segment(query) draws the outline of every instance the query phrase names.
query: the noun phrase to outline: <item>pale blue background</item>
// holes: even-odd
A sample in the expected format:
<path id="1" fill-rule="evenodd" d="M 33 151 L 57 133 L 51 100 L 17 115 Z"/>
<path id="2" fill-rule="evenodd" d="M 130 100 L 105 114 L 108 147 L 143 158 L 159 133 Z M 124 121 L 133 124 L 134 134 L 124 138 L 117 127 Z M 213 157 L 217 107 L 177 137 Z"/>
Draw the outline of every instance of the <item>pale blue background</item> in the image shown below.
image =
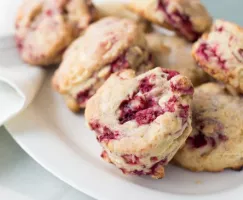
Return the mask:
<path id="1" fill-rule="evenodd" d="M 42 168 L 34 161 L 23 151 L 20 148 L 13 140 L 7 132 L 2 126 L 0 129 L 0 184 L 11 189 L 36 200 L 92 200 L 88 197 L 71 188 L 64 183 L 63 183 Z M 224 19 L 235 22 L 239 24 L 243 25 L 243 0 L 201 0 L 208 8 L 210 12 L 215 18 L 219 18 Z M 47 198 L 43 198 L 43 194 L 44 192 Z M 17 178 L 15 175 L 16 173 L 20 175 Z M 31 173 L 27 174 L 29 170 Z M 24 182 L 26 184 L 21 184 Z"/>
<path id="2" fill-rule="evenodd" d="M 241 25 L 243 25 L 243 0 L 201 0 L 207 7 L 213 17 L 227 20 L 232 21 Z"/>

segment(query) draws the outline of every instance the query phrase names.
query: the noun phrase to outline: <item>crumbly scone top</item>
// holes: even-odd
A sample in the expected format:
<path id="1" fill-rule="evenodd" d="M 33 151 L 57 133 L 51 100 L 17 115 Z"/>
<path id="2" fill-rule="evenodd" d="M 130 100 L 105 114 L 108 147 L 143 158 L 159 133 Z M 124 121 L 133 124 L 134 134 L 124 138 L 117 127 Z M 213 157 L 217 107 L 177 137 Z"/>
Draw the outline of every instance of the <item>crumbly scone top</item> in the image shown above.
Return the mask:
<path id="1" fill-rule="evenodd" d="M 97 18 L 97 11 L 92 2 L 92 0 L 57 0 L 53 1 L 47 0 L 47 3 L 54 4 L 56 4 L 53 6 L 56 6 L 61 9 L 64 10 L 63 15 L 65 15 L 66 20 L 77 30 L 73 31 L 76 31 L 75 36 L 78 36 L 80 33 L 82 31 L 93 21 Z"/>
<path id="2" fill-rule="evenodd" d="M 239 87 L 243 92 L 243 29 L 235 24 L 226 21 L 220 20 L 216 20 L 210 32 L 204 34 L 200 40 L 194 44 L 193 49 L 193 54 L 195 58 L 205 71 L 217 79 L 229 83 L 236 88 Z"/>
<path id="3" fill-rule="evenodd" d="M 191 82 L 185 77 L 174 71 L 161 68 L 158 67 L 148 72 L 136 77 L 132 70 L 128 70 L 112 75 L 98 91 L 88 102 L 85 115 L 87 121 L 92 129 L 97 129 L 97 126 L 109 128 L 115 134 L 103 135 L 98 136 L 99 142 L 107 142 L 109 139 L 109 148 L 113 148 L 131 151 L 133 150 L 138 151 L 142 149 L 145 151 L 149 148 L 154 148 L 147 144 L 154 143 L 170 142 L 181 135 L 186 127 L 190 125 L 190 105 L 193 92 L 193 88 Z"/>
<path id="4" fill-rule="evenodd" d="M 198 151 L 201 155 L 208 154 L 212 151 L 217 151 L 216 149 L 220 144 L 222 149 L 223 148 L 221 144 L 223 144 L 229 140 L 234 140 L 239 136 L 237 132 L 240 132 L 243 121 L 242 112 L 243 114 L 243 100 L 237 96 L 233 96 L 229 94 L 224 86 L 217 83 L 208 83 L 196 88 L 192 107 L 193 111 L 193 130 L 187 142 L 188 147 Z M 240 129 L 237 131 L 237 127 Z"/>
<path id="5" fill-rule="evenodd" d="M 17 47 L 24 61 L 31 64 L 38 65 L 47 65 L 54 64 L 60 62 L 63 51 L 66 47 L 71 42 L 72 38 L 72 32 L 69 26 L 65 21 L 59 12 L 56 8 L 50 7 L 42 1 L 31 1 L 29 0 L 24 2 L 20 7 L 17 14 L 16 25 L 16 31 L 15 36 Z"/>
<path id="6" fill-rule="evenodd" d="M 40 65 L 46 65 L 55 64 L 61 62 L 62 55 L 64 51 L 74 38 L 78 36 L 89 24 L 94 18 L 94 9 L 93 5 L 90 1 L 82 0 L 32 0 L 25 0 L 18 10 L 16 21 L 16 41 L 18 49 L 24 61 L 31 64 Z"/>
<path id="7" fill-rule="evenodd" d="M 182 13 L 185 13 L 190 19 L 190 20 L 192 23 L 195 31 L 202 32 L 206 30 L 211 23 L 212 20 L 211 17 L 206 9 L 202 4 L 200 0 L 168 0 L 170 3 L 170 7 L 167 9 L 172 12 L 176 9 L 178 10 Z M 165 1 L 167 0 L 163 0 Z"/>
<path id="8" fill-rule="evenodd" d="M 109 17 L 102 19 L 89 27 L 86 31 L 84 35 L 77 39 L 68 49 L 64 56 L 64 59 L 61 65 L 57 71 L 54 78 L 55 85 L 58 85 L 59 90 L 66 90 L 72 86 L 77 84 L 81 82 L 89 77 L 96 71 L 105 66 L 113 61 L 127 49 L 131 46 L 137 46 L 146 48 L 146 42 L 143 31 L 139 31 L 138 25 L 134 22 L 130 20 L 112 17 Z"/>
<path id="9" fill-rule="evenodd" d="M 243 115 L 242 117 L 243 109 L 243 99 L 239 96 L 233 96 L 228 93 L 224 85 L 216 83 L 207 83 L 195 89 L 195 93 L 192 105 L 193 120 L 192 123 L 193 130 L 188 138 L 184 147 L 178 152 L 174 158 L 175 162 L 180 165 L 194 171 L 221 171 L 227 168 L 237 168 L 242 167 L 242 144 L 243 138 L 242 133 Z"/>
<path id="10" fill-rule="evenodd" d="M 20 7 L 17 14 L 17 22 L 22 20 L 21 25 L 28 24 L 28 22 L 33 21 L 32 17 L 37 14 L 35 13 L 40 13 L 44 11 L 49 10 L 49 15 L 50 15 L 54 14 L 51 12 L 57 12 L 65 18 L 65 22 L 66 22 L 73 26 L 73 29 L 77 29 L 82 32 L 82 29 L 86 28 L 88 24 L 96 18 L 97 12 L 94 6 L 93 5 L 91 0 L 24 0 L 23 4 Z"/>
<path id="11" fill-rule="evenodd" d="M 217 64 L 221 64 L 222 69 L 223 68 L 227 68 L 234 67 L 240 65 L 238 64 L 243 65 L 243 29 L 235 24 L 226 21 L 220 20 L 216 20 L 210 32 L 209 33 L 205 33 L 199 41 L 195 43 L 193 51 L 200 56 L 199 54 L 204 50 L 202 48 L 200 52 L 200 49 L 201 45 L 204 45 L 207 52 L 204 53 L 208 55 L 208 59 L 212 59 L 212 62 L 216 62 Z M 206 49 L 207 45 L 210 49 Z M 214 51 L 212 52 L 209 51 Z M 218 59 L 216 58 L 219 57 Z M 221 61 L 219 62 L 216 61 Z"/>

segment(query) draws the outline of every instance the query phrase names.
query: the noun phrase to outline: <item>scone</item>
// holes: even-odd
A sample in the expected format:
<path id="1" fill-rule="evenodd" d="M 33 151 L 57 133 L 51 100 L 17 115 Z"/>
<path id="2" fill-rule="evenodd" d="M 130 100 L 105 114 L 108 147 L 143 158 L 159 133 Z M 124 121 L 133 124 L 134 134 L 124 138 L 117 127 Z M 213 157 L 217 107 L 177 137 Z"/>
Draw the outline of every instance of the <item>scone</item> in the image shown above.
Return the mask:
<path id="1" fill-rule="evenodd" d="M 46 66 L 59 63 L 61 60 L 63 53 L 67 47 L 89 24 L 95 18 L 95 9 L 90 0 L 25 0 L 18 10 L 16 22 L 16 41 L 18 49 L 23 60 L 29 64 L 36 65 Z"/>
<path id="2" fill-rule="evenodd" d="M 146 37 L 149 48 L 153 55 L 154 61 L 156 66 L 162 66 L 166 68 L 172 69 L 177 71 L 183 75 L 188 77 L 192 82 L 194 86 L 197 86 L 208 81 L 209 81 L 209 76 L 201 69 L 197 65 L 191 54 L 191 49 L 192 45 L 185 40 L 181 38 L 174 36 L 167 36 L 162 34 L 156 33 L 148 33 Z"/>
<path id="3" fill-rule="evenodd" d="M 221 20 L 216 20 L 210 32 L 203 35 L 201 39 L 196 42 L 193 47 L 193 55 L 195 59 L 202 69 L 214 78 L 227 84 L 234 90 L 239 93 L 243 93 L 243 28 L 229 22 Z"/>
<path id="4" fill-rule="evenodd" d="M 179 34 L 183 36 L 190 41 L 194 41 L 198 39 L 198 37 L 210 27 L 212 20 L 209 14 L 205 8 L 200 2 L 199 0 L 132 0 L 129 4 L 129 8 L 135 12 L 139 14 L 145 18 L 159 25 L 169 29 L 174 30 Z"/>
<path id="5" fill-rule="evenodd" d="M 129 68 L 134 69 L 138 74 L 146 71 L 152 67 L 151 56 L 148 50 L 144 33 L 140 29 L 138 25 L 133 20 L 124 19 L 113 17 L 109 17 L 100 20 L 89 27 L 83 36 L 79 38 L 69 47 L 64 56 L 63 61 L 54 76 L 53 81 L 54 88 L 59 92 L 65 96 L 68 107 L 73 111 L 77 111 L 81 108 L 85 107 L 87 101 L 112 73 Z"/>
<path id="6" fill-rule="evenodd" d="M 113 0 L 105 2 L 95 4 L 100 18 L 109 17 L 107 16 L 112 16 L 130 19 L 136 21 L 142 28 L 145 32 L 150 32 L 152 29 L 151 23 L 149 22 L 139 15 L 135 13 L 130 11 L 124 3 L 117 1 L 111 1 Z"/>
<path id="7" fill-rule="evenodd" d="M 113 74 L 87 103 L 85 114 L 86 120 L 90 128 L 96 132 L 97 139 L 104 150 L 102 157 L 107 161 L 112 163 L 126 174 L 145 175 L 149 175 L 155 178 L 161 178 L 165 175 L 163 166 L 167 164 L 178 150 L 184 143 L 191 131 L 191 103 L 193 92 L 193 88 L 189 79 L 174 71 L 158 67 L 136 77 L 134 70 L 126 70 Z"/>
<path id="8" fill-rule="evenodd" d="M 243 165 L 243 133 L 243 99 L 239 97 L 228 94 L 223 86 L 217 83 L 208 83 L 196 88 L 192 108 L 193 117 L 192 124 L 193 130 L 184 147 L 178 152 L 174 158 L 175 163 L 185 168 L 195 171 L 205 171 L 216 172 L 221 171 L 227 168 L 240 169 Z"/>

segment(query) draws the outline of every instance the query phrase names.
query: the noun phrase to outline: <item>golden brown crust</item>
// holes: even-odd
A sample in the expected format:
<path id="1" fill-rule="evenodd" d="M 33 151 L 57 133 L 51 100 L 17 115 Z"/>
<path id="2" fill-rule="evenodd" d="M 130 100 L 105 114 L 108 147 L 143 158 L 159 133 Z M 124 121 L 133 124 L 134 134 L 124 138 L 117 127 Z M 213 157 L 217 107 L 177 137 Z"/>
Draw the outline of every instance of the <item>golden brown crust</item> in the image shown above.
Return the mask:
<path id="1" fill-rule="evenodd" d="M 184 168 L 193 172 L 200 172 L 204 171 L 218 173 L 224 171 L 225 169 L 220 168 L 218 169 L 204 168 L 204 170 L 198 169 L 198 168 L 186 165 L 184 165 L 181 163 L 175 160 L 174 160 L 170 163 L 176 165 L 180 167 Z"/>
<path id="2" fill-rule="evenodd" d="M 77 103 L 76 99 L 73 98 L 69 96 L 65 96 L 65 101 L 67 106 L 72 112 L 77 113 L 81 110 L 79 109 L 82 109 L 78 103 Z"/>
<path id="3" fill-rule="evenodd" d="M 242 164 L 227 168 L 223 168 L 221 167 L 215 168 L 213 169 L 209 167 L 210 168 L 204 168 L 204 170 L 198 169 L 198 168 L 185 165 L 184 165 L 181 163 L 177 161 L 174 160 L 170 163 L 176 165 L 183 168 L 187 169 L 193 172 L 201 172 L 203 171 L 215 173 L 219 173 L 224 171 L 228 169 L 234 170 L 237 171 L 242 171 L 243 167 L 243 165 Z"/>
<path id="4" fill-rule="evenodd" d="M 162 179 L 165 175 L 164 167 L 160 165 L 155 169 L 154 175 L 153 173 L 152 178 L 157 179 Z"/>

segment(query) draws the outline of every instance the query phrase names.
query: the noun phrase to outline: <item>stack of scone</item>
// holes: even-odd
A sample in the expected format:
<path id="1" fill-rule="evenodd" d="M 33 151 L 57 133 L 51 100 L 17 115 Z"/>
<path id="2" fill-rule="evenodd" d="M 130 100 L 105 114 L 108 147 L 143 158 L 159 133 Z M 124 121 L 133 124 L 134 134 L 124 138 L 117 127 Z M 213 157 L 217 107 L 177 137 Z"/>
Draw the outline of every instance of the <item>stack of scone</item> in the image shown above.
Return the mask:
<path id="1" fill-rule="evenodd" d="M 87 124 L 91 130 L 95 131 L 97 140 L 103 148 L 102 158 L 120 169 L 124 174 L 147 175 L 157 179 L 164 177 L 164 167 L 170 162 L 194 171 L 221 171 L 227 168 L 240 169 L 243 165 L 243 127 L 243 100 L 240 95 L 243 91 L 243 29 L 232 23 L 216 19 L 212 26 L 212 19 L 204 6 L 197 0 L 133 0 L 127 5 L 114 4 L 116 12 L 105 4 L 95 5 L 89 0 L 27 0 L 19 10 L 16 26 L 16 42 L 21 56 L 25 62 L 35 65 L 48 66 L 55 64 L 60 64 L 54 75 L 52 82 L 53 88 L 63 96 L 67 105 L 72 111 L 77 112 L 85 108 L 85 116 Z M 151 28 L 153 23 L 165 29 L 169 29 L 171 34 L 159 33 Z"/>

